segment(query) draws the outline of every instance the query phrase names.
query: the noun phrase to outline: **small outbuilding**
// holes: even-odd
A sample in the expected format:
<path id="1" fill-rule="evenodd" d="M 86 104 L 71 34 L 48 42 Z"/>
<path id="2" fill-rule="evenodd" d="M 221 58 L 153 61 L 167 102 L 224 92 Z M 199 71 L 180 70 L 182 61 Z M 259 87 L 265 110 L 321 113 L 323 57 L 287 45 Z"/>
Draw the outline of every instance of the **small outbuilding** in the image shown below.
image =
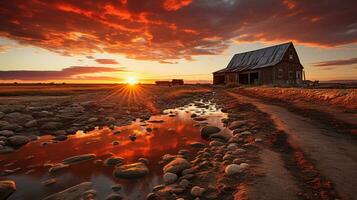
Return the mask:
<path id="1" fill-rule="evenodd" d="M 232 83 L 243 84 L 298 84 L 302 82 L 304 75 L 303 67 L 292 42 L 287 43 L 242 53 L 236 54 L 233 57 L 226 68 L 220 70 L 213 73 L 213 84 L 228 84 Z"/>

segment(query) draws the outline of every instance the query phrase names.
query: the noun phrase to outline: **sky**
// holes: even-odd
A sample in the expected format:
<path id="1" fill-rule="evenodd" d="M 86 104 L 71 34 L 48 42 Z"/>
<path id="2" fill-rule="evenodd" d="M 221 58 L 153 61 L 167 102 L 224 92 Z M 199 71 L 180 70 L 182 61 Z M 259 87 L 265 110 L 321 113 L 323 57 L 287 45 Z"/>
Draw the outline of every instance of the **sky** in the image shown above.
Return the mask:
<path id="1" fill-rule="evenodd" d="M 175 78 L 182 78 L 189 82 L 200 82 L 204 83 L 212 81 L 212 72 L 225 68 L 234 54 L 292 41 L 304 66 L 307 79 L 324 81 L 333 80 L 357 80 L 357 17 L 356 12 L 357 0 L 322 0 L 318 1 L 304 0 L 114 0 L 88 1 L 64 0 L 1 0 L 0 5 L 0 82 L 57 82 L 90 83 L 123 83 L 130 77 L 136 77 L 139 82 L 147 83 Z"/>

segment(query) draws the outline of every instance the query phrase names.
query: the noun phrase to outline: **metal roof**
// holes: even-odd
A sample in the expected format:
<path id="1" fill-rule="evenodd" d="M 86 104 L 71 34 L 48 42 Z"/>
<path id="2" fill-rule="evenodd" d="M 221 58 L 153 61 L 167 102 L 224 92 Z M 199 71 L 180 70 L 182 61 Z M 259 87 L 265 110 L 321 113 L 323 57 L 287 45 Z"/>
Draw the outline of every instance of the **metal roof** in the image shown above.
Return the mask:
<path id="1" fill-rule="evenodd" d="M 236 54 L 233 57 L 226 68 L 215 72 L 213 73 L 228 72 L 237 72 L 247 70 L 251 70 L 272 66 L 277 64 L 282 60 L 285 53 L 292 43 L 291 42 L 287 43 L 264 48 L 252 51 Z"/>

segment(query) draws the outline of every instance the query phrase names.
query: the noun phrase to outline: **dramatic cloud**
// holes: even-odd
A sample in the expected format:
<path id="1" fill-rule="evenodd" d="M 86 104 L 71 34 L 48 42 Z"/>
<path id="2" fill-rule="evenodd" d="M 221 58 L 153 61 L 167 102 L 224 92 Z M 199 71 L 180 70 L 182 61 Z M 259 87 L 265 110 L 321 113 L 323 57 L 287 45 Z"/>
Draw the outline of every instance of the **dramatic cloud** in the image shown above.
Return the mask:
<path id="1" fill-rule="evenodd" d="M 34 81 L 38 81 L 59 80 L 82 79 L 84 78 L 82 77 L 90 77 L 85 75 L 90 74 L 94 74 L 104 72 L 117 72 L 124 71 L 123 69 L 117 68 L 101 67 L 79 66 L 73 66 L 71 67 L 65 68 L 59 71 L 30 71 L 22 70 L 4 71 L 0 71 L 0 80 L 13 80 Z M 94 77 L 98 80 L 99 77 Z M 107 78 L 109 77 L 104 77 Z M 107 80 L 109 79 L 104 79 Z"/>
<path id="2" fill-rule="evenodd" d="M 320 62 L 312 64 L 314 65 L 312 66 L 319 67 L 326 67 L 335 66 L 350 65 L 357 64 L 357 58 L 352 58 L 348 59 L 334 60 Z"/>
<path id="3" fill-rule="evenodd" d="M 0 45 L 0 53 L 2 53 L 6 52 L 9 48 L 8 46 L 4 45 Z"/>
<path id="4" fill-rule="evenodd" d="M 324 0 L 320 1 L 304 0 L 173 0 L 104 0 L 100 1 L 46 0 L 1 0 L 0 5 L 0 36 L 16 40 L 23 44 L 33 45 L 66 55 L 90 55 L 100 52 L 123 54 L 130 58 L 163 61 L 183 58 L 190 60 L 193 55 L 204 55 L 221 54 L 233 41 L 240 42 L 265 41 L 270 42 L 278 42 L 293 41 L 313 45 L 333 47 L 357 42 L 357 16 L 354 11 L 357 6 L 357 0 Z"/>
<path id="5" fill-rule="evenodd" d="M 120 64 L 114 59 L 95 59 L 96 62 L 100 64 Z"/>

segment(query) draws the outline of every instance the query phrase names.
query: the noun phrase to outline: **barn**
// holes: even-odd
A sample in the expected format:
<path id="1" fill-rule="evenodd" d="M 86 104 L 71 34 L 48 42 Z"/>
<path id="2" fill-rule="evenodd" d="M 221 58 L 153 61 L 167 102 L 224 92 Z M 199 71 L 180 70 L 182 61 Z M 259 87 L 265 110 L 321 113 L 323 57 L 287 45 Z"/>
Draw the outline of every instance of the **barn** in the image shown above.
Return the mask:
<path id="1" fill-rule="evenodd" d="M 303 67 L 292 42 L 282 44 L 269 47 L 247 52 L 236 54 L 233 57 L 226 68 L 220 70 L 213 73 L 213 84 L 228 84 L 232 83 L 243 84 L 298 84 L 302 82 L 304 75 Z"/>

